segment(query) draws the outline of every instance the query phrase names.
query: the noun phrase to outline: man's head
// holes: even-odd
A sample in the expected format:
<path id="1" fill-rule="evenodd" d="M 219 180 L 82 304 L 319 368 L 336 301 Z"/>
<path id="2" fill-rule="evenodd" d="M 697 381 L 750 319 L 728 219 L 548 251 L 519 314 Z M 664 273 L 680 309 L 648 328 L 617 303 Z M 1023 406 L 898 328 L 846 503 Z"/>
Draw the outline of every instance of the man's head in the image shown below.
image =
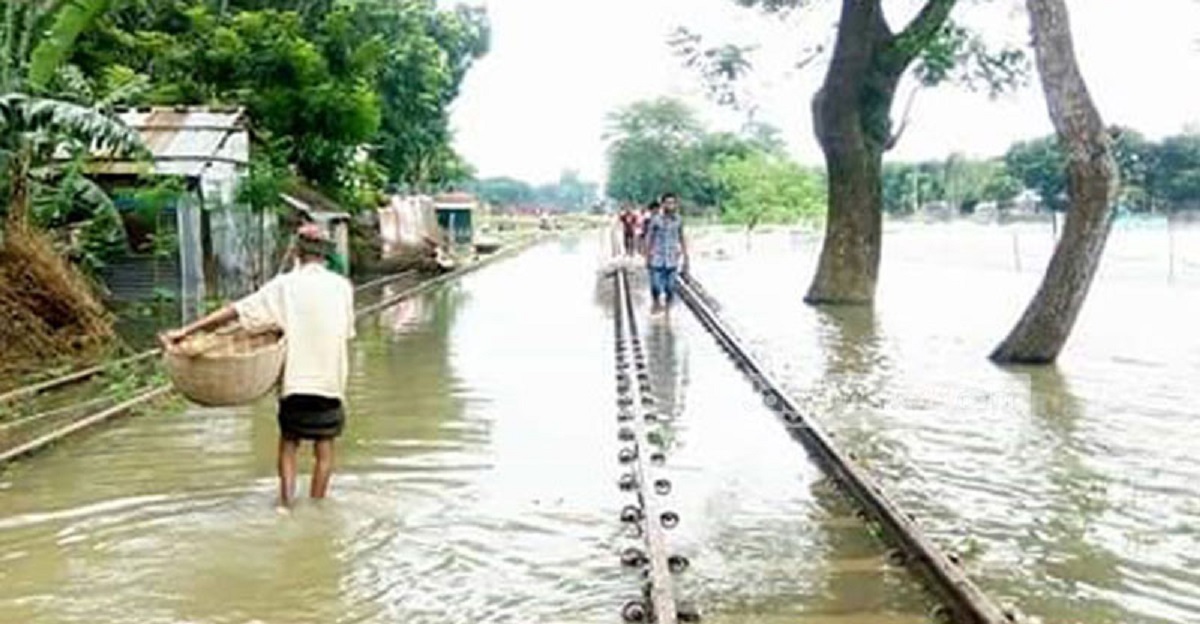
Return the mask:
<path id="1" fill-rule="evenodd" d="M 665 213 L 674 214 L 678 209 L 678 202 L 679 204 L 678 196 L 672 192 L 663 194 L 660 202 Z"/>
<path id="2" fill-rule="evenodd" d="M 647 210 L 652 213 L 660 211 L 660 203 L 656 200 L 652 200 L 647 206 Z"/>
<path id="3" fill-rule="evenodd" d="M 296 232 L 296 249 L 301 261 L 308 262 L 323 261 L 331 250 L 331 244 L 317 224 L 309 222 L 301 225 Z"/>

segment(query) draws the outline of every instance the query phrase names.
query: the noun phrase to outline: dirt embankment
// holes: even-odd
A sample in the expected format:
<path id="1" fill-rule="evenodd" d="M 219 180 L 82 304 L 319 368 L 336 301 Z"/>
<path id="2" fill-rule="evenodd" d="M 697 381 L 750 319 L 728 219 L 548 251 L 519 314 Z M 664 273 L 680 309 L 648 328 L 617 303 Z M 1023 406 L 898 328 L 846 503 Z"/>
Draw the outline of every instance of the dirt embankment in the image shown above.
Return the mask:
<path id="1" fill-rule="evenodd" d="M 91 282 L 55 250 L 49 239 L 40 232 L 11 232 L 0 247 L 0 353 L 0 376 L 21 375 L 70 360 L 90 360 L 101 356 L 116 343 L 111 316 L 100 302 Z"/>

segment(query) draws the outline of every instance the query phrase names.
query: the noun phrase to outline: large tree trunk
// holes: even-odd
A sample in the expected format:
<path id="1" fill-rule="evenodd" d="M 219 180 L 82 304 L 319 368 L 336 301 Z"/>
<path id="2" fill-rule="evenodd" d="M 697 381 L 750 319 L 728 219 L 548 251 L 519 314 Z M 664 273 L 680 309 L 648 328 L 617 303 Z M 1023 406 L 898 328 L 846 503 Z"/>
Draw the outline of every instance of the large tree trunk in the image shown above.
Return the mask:
<path id="1" fill-rule="evenodd" d="M 828 175 L 829 205 L 824 242 L 816 274 L 805 299 L 812 304 L 839 304 L 864 305 L 873 302 L 880 262 L 882 237 L 882 156 L 895 138 L 891 135 L 890 111 L 900 78 L 922 48 L 932 40 L 944 24 L 956 0 L 927 0 L 917 17 L 899 34 L 892 33 L 885 19 L 880 0 L 843 0 L 834 52 L 824 84 L 813 99 L 812 109 L 815 132 L 825 157 Z"/>
<path id="2" fill-rule="evenodd" d="M 1113 208 L 1119 174 L 1111 149 L 1111 140 L 1093 103 L 1076 61 L 1065 0 L 1026 0 L 1031 22 L 1034 50 L 1050 116 L 1067 157 L 1069 208 L 1061 236 L 1039 289 L 1010 335 L 992 353 L 991 358 L 996 362 L 1047 363 L 1055 360 L 1068 338 L 1098 268 L 1115 212 Z"/>
<path id="3" fill-rule="evenodd" d="M 881 174 L 883 149 L 889 130 L 886 123 L 895 89 L 895 80 L 880 80 L 877 61 L 891 37 L 879 0 L 844 0 L 833 58 L 823 86 L 814 97 L 812 108 L 815 132 L 826 159 L 829 203 L 825 237 L 816 275 L 805 300 L 815 304 L 867 304 L 873 300 L 881 252 Z M 882 136 L 870 136 L 868 124 L 883 118 Z"/>

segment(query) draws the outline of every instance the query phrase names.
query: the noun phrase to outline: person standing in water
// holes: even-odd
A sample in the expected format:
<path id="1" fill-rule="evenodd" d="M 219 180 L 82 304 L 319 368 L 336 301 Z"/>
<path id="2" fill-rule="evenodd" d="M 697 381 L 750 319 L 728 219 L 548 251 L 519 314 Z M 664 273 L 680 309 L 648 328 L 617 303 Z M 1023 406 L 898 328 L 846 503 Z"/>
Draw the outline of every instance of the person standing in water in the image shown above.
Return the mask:
<path id="1" fill-rule="evenodd" d="M 347 279 L 330 270 L 326 263 L 333 246 L 314 223 L 298 228 L 295 245 L 299 266 L 271 280 L 256 292 L 185 327 L 166 332 L 159 337 L 167 348 L 195 333 L 213 329 L 234 321 L 249 329 L 274 326 L 283 330 L 288 343 L 278 409 L 280 436 L 278 444 L 279 505 L 282 511 L 291 507 L 295 490 L 297 451 L 302 441 L 312 440 L 315 458 L 310 494 L 313 499 L 325 499 L 333 471 L 334 441 L 341 433 L 345 422 L 344 401 L 349 368 L 348 341 L 355 336 L 355 319 L 352 286 Z"/>
<path id="2" fill-rule="evenodd" d="M 630 205 L 626 204 L 622 207 L 619 217 L 623 238 L 623 251 L 625 256 L 634 256 L 637 252 L 637 245 L 639 218 L 638 214 L 634 211 Z"/>
<path id="3" fill-rule="evenodd" d="M 688 260 L 688 255 L 681 217 L 678 212 L 679 206 L 678 196 L 673 193 L 665 193 L 659 204 L 660 212 L 651 217 L 646 229 L 646 252 L 650 275 L 650 283 L 652 299 L 652 313 L 664 312 L 668 313 L 676 295 L 676 279 L 681 266 L 686 267 Z"/>

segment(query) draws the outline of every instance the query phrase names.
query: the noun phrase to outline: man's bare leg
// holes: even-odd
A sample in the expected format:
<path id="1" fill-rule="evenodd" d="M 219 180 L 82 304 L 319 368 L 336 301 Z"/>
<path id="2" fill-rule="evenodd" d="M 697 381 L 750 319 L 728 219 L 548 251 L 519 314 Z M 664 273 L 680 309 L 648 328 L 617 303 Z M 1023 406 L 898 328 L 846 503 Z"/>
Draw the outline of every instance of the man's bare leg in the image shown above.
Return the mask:
<path id="1" fill-rule="evenodd" d="M 334 457 L 333 439 L 323 439 L 315 441 L 314 446 L 315 465 L 312 478 L 310 496 L 315 499 L 321 499 L 325 497 L 328 489 L 328 485 L 332 474 Z"/>
<path id="2" fill-rule="evenodd" d="M 297 440 L 289 440 L 281 437 L 279 441 L 278 456 L 278 472 L 280 481 L 279 504 L 281 508 L 289 508 L 294 494 L 296 475 L 296 455 L 299 444 Z"/>

